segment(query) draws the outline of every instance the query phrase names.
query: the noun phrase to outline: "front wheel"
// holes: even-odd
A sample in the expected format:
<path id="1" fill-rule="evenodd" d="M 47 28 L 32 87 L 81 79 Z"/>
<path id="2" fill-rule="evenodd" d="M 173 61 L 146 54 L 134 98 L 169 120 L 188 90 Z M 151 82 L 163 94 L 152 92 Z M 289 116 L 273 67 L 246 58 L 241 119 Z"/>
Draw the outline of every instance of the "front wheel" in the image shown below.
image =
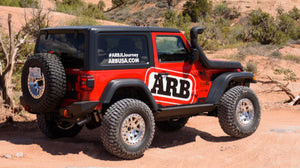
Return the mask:
<path id="1" fill-rule="evenodd" d="M 224 132 L 234 137 L 241 138 L 246 137 L 254 133 L 259 125 L 261 113 L 260 108 L 259 101 L 254 91 L 247 87 L 240 86 L 236 86 L 228 90 L 223 96 L 220 101 L 218 109 L 218 114 L 219 122 Z"/>
<path id="2" fill-rule="evenodd" d="M 143 102 L 139 100 L 129 98 L 118 101 L 109 107 L 104 116 L 101 128 L 101 139 L 104 146 L 106 150 L 112 154 L 121 158 L 129 159 L 133 159 L 138 158 L 142 156 L 144 152 L 150 145 L 154 136 L 155 128 L 154 118 L 152 112 L 148 106 Z"/>
<path id="3" fill-rule="evenodd" d="M 83 126 L 80 126 L 75 123 L 68 123 L 70 122 L 52 120 L 44 114 L 37 114 L 37 119 L 38 125 L 41 131 L 49 138 L 56 139 L 54 138 L 69 137 L 73 137 L 75 136 L 81 131 L 82 127 Z"/>

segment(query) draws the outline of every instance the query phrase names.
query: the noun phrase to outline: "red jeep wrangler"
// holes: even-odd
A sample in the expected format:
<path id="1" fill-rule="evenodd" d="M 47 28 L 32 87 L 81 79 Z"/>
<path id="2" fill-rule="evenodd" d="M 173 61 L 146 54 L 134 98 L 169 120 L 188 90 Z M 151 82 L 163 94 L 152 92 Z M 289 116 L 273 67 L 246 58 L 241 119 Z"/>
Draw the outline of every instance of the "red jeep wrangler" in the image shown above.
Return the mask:
<path id="1" fill-rule="evenodd" d="M 156 127 L 170 132 L 184 127 L 190 117 L 202 114 L 218 117 L 222 129 L 231 136 L 240 138 L 248 136 L 255 132 L 260 122 L 260 108 L 259 101 L 256 95 L 248 86 L 256 80 L 252 73 L 244 72 L 240 63 L 236 62 L 214 61 L 207 59 L 197 41 L 198 34 L 204 32 L 203 28 L 195 27 L 190 30 L 191 42 L 189 43 L 182 33 L 178 29 L 150 27 L 91 26 L 77 26 L 73 27 L 62 27 L 41 29 L 37 40 L 34 55 L 28 58 L 24 66 L 22 74 L 22 92 L 21 103 L 28 112 L 36 114 L 39 127 L 48 138 L 72 137 L 79 133 L 84 125 L 90 129 L 101 127 L 101 139 L 106 150 L 119 157 L 129 159 L 141 157 L 152 141 Z"/>

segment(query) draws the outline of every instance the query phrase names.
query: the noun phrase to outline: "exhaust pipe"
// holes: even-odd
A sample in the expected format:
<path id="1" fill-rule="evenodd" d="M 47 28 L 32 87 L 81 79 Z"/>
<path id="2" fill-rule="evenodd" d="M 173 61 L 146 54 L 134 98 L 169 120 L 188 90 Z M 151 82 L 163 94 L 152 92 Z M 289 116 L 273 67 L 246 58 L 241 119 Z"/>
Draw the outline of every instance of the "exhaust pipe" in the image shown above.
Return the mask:
<path id="1" fill-rule="evenodd" d="M 89 118 L 86 118 L 82 120 L 78 122 L 77 121 L 77 125 L 81 126 L 89 122 L 90 121 Z"/>

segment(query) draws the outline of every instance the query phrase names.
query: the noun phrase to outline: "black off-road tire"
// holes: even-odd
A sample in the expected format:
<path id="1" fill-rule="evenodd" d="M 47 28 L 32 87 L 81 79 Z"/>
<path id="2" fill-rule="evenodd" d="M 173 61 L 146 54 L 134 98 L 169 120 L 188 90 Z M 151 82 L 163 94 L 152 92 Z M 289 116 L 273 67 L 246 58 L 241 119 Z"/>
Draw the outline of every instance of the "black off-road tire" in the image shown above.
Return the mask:
<path id="1" fill-rule="evenodd" d="M 77 135 L 81 130 L 83 126 L 80 126 L 75 123 L 76 124 L 73 124 L 65 122 L 57 121 L 48 117 L 44 114 L 37 114 L 37 119 L 38 125 L 42 133 L 43 133 L 49 138 L 54 139 L 64 137 L 73 137 Z"/>
<path id="2" fill-rule="evenodd" d="M 64 68 L 62 63 L 59 58 L 53 54 L 44 53 L 40 53 L 32 56 L 28 58 L 24 65 L 22 73 L 21 81 L 23 96 L 23 103 L 29 107 L 29 111 L 35 113 L 46 113 L 56 111 L 60 104 L 65 94 L 66 90 L 66 76 Z M 44 91 L 39 98 L 34 98 L 30 93 L 28 86 L 28 82 L 29 68 L 31 67 L 36 67 L 40 68 L 42 73 L 44 76 Z"/>
<path id="3" fill-rule="evenodd" d="M 230 89 L 224 94 L 219 103 L 218 110 L 218 114 L 219 122 L 224 132 L 234 137 L 241 138 L 246 137 L 254 133 L 258 127 L 260 120 L 261 115 L 260 106 L 258 98 L 254 92 L 254 91 L 247 87 L 241 86 L 237 86 Z M 244 115 L 238 115 L 237 108 L 243 106 L 243 102 L 246 110 L 252 111 L 250 117 L 251 119 L 247 120 L 240 117 L 244 117 Z M 248 113 L 244 113 L 246 117 L 250 112 Z"/>
<path id="4" fill-rule="evenodd" d="M 121 158 L 128 159 L 133 159 L 141 157 L 146 149 L 151 145 L 153 138 L 155 130 L 155 125 L 154 118 L 152 112 L 148 106 L 143 102 L 139 100 L 126 98 L 116 102 L 109 107 L 106 112 L 104 116 L 101 128 L 101 139 L 104 146 L 107 151 L 116 156 Z M 145 130 L 137 132 L 144 132 L 143 137 L 139 138 L 138 137 L 139 141 L 134 144 L 128 144 L 128 140 L 126 143 L 126 138 L 121 137 L 127 134 L 122 133 L 122 127 L 125 128 L 127 121 L 133 121 L 134 119 L 130 116 L 137 116 L 136 119 L 140 119 L 144 122 L 144 126 Z M 135 119 L 134 122 L 130 122 L 130 126 L 138 123 Z M 134 130 L 130 128 L 125 130 Z M 140 129 L 142 124 L 139 123 Z"/>
<path id="5" fill-rule="evenodd" d="M 172 119 L 165 121 L 156 122 L 156 126 L 160 129 L 164 131 L 175 131 L 180 129 L 185 126 L 185 125 L 188 121 L 189 118 L 187 117 L 183 118 L 175 119 Z"/>

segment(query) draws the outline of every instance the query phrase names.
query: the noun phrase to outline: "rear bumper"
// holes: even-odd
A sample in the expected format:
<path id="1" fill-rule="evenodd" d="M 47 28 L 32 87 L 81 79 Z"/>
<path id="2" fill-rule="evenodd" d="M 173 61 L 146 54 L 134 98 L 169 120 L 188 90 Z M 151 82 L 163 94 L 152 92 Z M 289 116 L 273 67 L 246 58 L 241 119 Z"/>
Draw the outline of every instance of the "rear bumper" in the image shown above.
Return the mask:
<path id="1" fill-rule="evenodd" d="M 67 110 L 70 119 L 71 118 L 76 118 L 87 115 L 88 114 L 94 111 L 97 106 L 99 103 L 99 101 L 79 101 L 81 102 L 76 102 L 71 104 L 71 105 L 64 107 L 59 108 L 59 115 L 61 116 L 65 116 L 64 113 L 65 110 Z M 25 103 L 23 96 L 20 96 L 20 103 L 24 108 L 24 109 L 30 113 L 35 114 L 39 114 L 44 112 L 33 112 L 31 108 L 27 105 Z"/>
<path id="2" fill-rule="evenodd" d="M 67 110 L 69 118 L 76 118 L 87 115 L 88 114 L 94 111 L 96 106 L 99 104 L 99 101 L 79 101 L 81 102 L 76 102 L 68 106 L 60 108 L 59 111 L 59 112 L 61 116 L 65 116 L 65 111 Z"/>

